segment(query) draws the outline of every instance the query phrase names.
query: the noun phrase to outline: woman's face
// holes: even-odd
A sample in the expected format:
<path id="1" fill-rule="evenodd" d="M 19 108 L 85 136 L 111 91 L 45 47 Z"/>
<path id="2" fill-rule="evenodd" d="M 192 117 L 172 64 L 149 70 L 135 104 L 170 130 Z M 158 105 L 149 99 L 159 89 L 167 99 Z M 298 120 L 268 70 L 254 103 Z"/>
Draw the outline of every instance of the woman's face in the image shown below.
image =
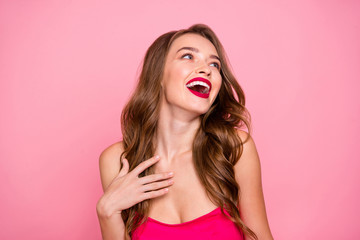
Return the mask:
<path id="1" fill-rule="evenodd" d="M 187 33 L 175 39 L 170 48 L 166 58 L 163 77 L 161 82 L 165 103 L 182 109 L 200 114 L 206 113 L 216 98 L 221 86 L 222 79 L 220 73 L 220 61 L 216 50 L 213 44 L 205 38 L 197 34 Z"/>

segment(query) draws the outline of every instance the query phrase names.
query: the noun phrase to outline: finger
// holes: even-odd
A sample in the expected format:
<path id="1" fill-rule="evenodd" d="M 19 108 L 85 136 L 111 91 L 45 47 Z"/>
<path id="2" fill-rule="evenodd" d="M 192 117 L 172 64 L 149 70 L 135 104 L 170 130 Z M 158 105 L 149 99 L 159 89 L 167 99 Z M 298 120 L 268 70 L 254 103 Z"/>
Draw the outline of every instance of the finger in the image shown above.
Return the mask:
<path id="1" fill-rule="evenodd" d="M 164 188 L 156 191 L 152 191 L 143 193 L 141 197 L 142 199 L 141 201 L 152 198 L 155 198 L 163 195 L 167 193 L 168 192 L 168 188 Z"/>
<path id="2" fill-rule="evenodd" d="M 121 177 L 127 174 L 129 170 L 129 164 L 127 160 L 127 159 L 124 158 L 122 161 L 123 165 L 119 173 L 120 178 Z"/>
<path id="3" fill-rule="evenodd" d="M 171 186 L 174 182 L 171 178 L 170 180 L 161 181 L 148 184 L 142 186 L 141 189 L 143 192 L 152 191 L 167 187 Z"/>
<path id="4" fill-rule="evenodd" d="M 145 184 L 161 180 L 167 179 L 174 176 L 173 172 L 166 172 L 168 173 L 163 173 L 153 174 L 146 176 L 140 178 L 140 182 L 141 184 Z"/>
<path id="5" fill-rule="evenodd" d="M 152 165 L 159 161 L 160 157 L 159 156 L 155 156 L 141 163 L 135 168 L 134 169 L 132 172 L 138 176 L 139 174 Z"/>

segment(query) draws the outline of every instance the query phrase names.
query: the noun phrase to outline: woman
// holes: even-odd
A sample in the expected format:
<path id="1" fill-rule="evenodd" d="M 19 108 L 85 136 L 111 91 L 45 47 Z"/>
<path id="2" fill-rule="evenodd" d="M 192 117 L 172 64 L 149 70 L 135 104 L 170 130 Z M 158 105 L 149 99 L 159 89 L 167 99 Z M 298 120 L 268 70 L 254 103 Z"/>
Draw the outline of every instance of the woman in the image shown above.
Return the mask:
<path id="1" fill-rule="evenodd" d="M 161 36 L 151 45 L 146 54 L 137 88 L 122 112 L 122 125 L 123 141 L 114 144 L 104 150 L 100 157 L 100 172 L 104 193 L 97 204 L 97 211 L 102 233 L 103 239 L 273 239 L 269 227 L 266 215 L 261 183 L 260 163 L 254 142 L 248 133 L 239 129 L 245 125 L 250 132 L 250 116 L 245 106 L 245 96 L 229 68 L 222 45 L 212 30 L 207 25 L 197 24 L 188 29 L 166 33 Z"/>

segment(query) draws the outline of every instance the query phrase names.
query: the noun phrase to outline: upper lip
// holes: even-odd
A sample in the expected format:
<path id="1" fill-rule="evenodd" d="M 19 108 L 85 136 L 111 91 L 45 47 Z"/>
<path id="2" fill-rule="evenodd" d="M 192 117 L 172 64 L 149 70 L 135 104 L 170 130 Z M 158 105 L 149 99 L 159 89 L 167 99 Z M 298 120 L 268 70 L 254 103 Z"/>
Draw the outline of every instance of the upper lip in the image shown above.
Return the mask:
<path id="1" fill-rule="evenodd" d="M 204 78 L 200 77 L 195 77 L 197 78 L 194 78 L 190 80 L 186 83 L 186 86 L 191 83 L 197 81 L 205 83 L 209 89 L 209 93 L 210 93 L 212 86 L 211 82 L 208 80 Z"/>

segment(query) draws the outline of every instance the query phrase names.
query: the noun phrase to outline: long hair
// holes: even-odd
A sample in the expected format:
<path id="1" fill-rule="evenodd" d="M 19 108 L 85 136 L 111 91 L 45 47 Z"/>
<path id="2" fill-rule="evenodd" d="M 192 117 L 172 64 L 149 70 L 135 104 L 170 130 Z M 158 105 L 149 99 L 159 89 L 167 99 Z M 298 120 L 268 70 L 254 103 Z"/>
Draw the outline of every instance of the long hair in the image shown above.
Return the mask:
<path id="1" fill-rule="evenodd" d="M 132 96 L 124 108 L 121 117 L 121 125 L 123 137 L 123 144 L 124 150 L 120 158 L 125 157 L 129 162 L 129 171 L 133 170 L 137 165 L 153 156 L 156 148 L 154 139 L 158 122 L 161 92 L 161 81 L 163 74 L 166 56 L 173 41 L 182 35 L 189 33 L 199 34 L 210 41 L 216 49 L 221 62 L 221 70 L 222 84 L 217 97 L 208 111 L 200 116 L 201 124 L 194 138 L 192 149 L 195 168 L 210 200 L 219 207 L 224 214 L 224 208 L 229 212 L 230 218 L 242 231 L 253 239 L 257 239 L 256 234 L 244 224 L 240 217 L 239 206 L 240 189 L 235 179 L 234 166 L 242 154 L 244 144 L 237 133 L 237 129 L 246 126 L 249 132 L 247 140 L 250 136 L 251 130 L 250 122 L 251 116 L 245 105 L 245 95 L 229 67 L 228 59 L 222 45 L 216 35 L 206 24 L 195 24 L 189 28 L 166 33 L 157 38 L 147 51 L 143 63 L 142 69 L 137 86 Z M 121 211 L 126 231 L 130 236 L 139 225 L 145 222 L 148 215 L 149 206 L 149 200 L 145 200 L 128 209 Z M 140 177 L 154 173 L 152 166 L 141 173 Z"/>

